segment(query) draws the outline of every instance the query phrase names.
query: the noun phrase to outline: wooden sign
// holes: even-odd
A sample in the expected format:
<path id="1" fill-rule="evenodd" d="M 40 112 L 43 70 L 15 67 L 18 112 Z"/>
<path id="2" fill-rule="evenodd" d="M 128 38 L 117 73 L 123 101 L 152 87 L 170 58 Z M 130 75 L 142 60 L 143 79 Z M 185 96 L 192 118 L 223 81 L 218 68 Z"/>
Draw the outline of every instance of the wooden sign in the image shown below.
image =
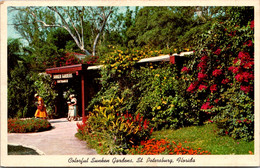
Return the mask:
<path id="1" fill-rule="evenodd" d="M 53 79 L 61 79 L 61 74 L 57 74 L 59 75 L 53 75 Z"/>
<path id="2" fill-rule="evenodd" d="M 65 80 L 57 80 L 57 83 L 68 83 L 68 79 L 63 79 Z"/>
<path id="3" fill-rule="evenodd" d="M 72 73 L 68 74 L 62 74 L 62 78 L 72 78 L 73 77 Z"/>
<path id="4" fill-rule="evenodd" d="M 67 74 L 57 74 L 53 75 L 53 79 L 61 79 L 72 78 L 73 76 L 73 74 L 71 73 Z"/>

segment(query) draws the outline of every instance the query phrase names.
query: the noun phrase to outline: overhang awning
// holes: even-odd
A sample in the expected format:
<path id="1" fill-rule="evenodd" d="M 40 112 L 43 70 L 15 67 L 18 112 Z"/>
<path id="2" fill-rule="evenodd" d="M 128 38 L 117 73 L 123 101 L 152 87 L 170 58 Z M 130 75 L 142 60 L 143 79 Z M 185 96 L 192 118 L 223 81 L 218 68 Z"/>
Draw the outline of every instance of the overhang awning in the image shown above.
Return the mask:
<path id="1" fill-rule="evenodd" d="M 88 69 L 88 65 L 86 64 L 75 64 L 77 65 L 72 65 L 59 67 L 51 68 L 46 69 L 46 73 L 51 74 L 69 73 L 76 73 L 78 71 L 86 70 Z"/>
<path id="2" fill-rule="evenodd" d="M 172 56 L 181 56 L 190 55 L 194 52 L 192 51 L 188 52 L 182 52 L 179 54 L 176 53 L 171 55 L 163 55 L 154 57 L 146 58 L 139 60 L 138 63 L 154 62 L 166 61 L 170 61 Z"/>

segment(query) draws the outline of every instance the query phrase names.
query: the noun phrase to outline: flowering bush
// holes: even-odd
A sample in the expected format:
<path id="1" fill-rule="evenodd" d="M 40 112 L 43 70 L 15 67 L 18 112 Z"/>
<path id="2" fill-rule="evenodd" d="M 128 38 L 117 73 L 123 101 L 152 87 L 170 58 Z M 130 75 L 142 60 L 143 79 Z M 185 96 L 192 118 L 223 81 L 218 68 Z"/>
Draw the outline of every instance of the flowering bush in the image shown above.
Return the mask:
<path id="1" fill-rule="evenodd" d="M 96 56 L 85 56 L 85 58 L 80 60 L 76 55 L 79 55 L 84 56 L 84 54 L 76 53 L 70 53 L 68 52 L 63 55 L 56 57 L 52 60 L 49 61 L 52 61 L 48 64 L 52 64 L 50 66 L 54 67 L 65 66 L 79 64 L 88 64 L 92 65 L 97 63 L 98 62 L 98 58 L 100 57 Z"/>
<path id="2" fill-rule="evenodd" d="M 95 106 L 94 111 L 89 113 L 87 120 L 77 124 L 78 128 L 78 132 L 79 136 L 87 138 L 92 137 L 98 133 L 106 134 L 108 140 L 109 138 L 111 142 L 109 145 L 110 150 L 108 152 L 111 154 L 123 154 L 131 145 L 135 145 L 140 143 L 140 141 L 148 138 L 154 129 L 149 126 L 149 121 L 139 114 L 135 115 L 127 112 L 123 113 L 119 109 L 124 100 L 117 97 L 116 99 L 108 100 L 103 100 L 101 106 Z"/>
<path id="3" fill-rule="evenodd" d="M 201 148 L 199 148 L 195 150 L 187 146 L 188 147 L 184 147 L 183 148 L 182 143 L 177 144 L 175 141 L 171 141 L 167 139 L 155 140 L 154 138 L 146 141 L 142 141 L 140 146 L 132 146 L 132 148 L 129 152 L 129 154 L 146 155 L 189 155 L 200 155 L 211 154 L 210 152 L 201 150 Z"/>
<path id="4" fill-rule="evenodd" d="M 18 119 L 8 119 L 8 132 L 11 133 L 20 133 L 35 132 L 44 131 L 48 130 L 52 128 L 51 124 L 46 120 L 38 119 L 24 119 L 26 120 Z"/>
<path id="5" fill-rule="evenodd" d="M 251 22 L 246 26 L 231 26 L 233 22 L 227 21 L 223 23 L 215 23 L 209 33 L 204 35 L 203 41 L 207 42 L 198 44 L 198 49 L 195 51 L 194 56 L 185 67 L 191 69 L 190 73 L 186 73 L 182 72 L 182 76 L 189 79 L 190 83 L 186 90 L 190 95 L 188 96 L 191 101 L 190 108 L 194 110 L 197 117 L 197 121 L 200 125 L 205 121 L 211 119 L 216 122 L 221 129 L 221 134 L 226 134 L 236 138 L 244 138 L 248 140 L 253 140 L 254 102 L 254 48 L 253 44 L 254 38 L 253 23 Z M 243 121 L 247 118 L 247 122 L 242 123 L 236 121 Z"/>

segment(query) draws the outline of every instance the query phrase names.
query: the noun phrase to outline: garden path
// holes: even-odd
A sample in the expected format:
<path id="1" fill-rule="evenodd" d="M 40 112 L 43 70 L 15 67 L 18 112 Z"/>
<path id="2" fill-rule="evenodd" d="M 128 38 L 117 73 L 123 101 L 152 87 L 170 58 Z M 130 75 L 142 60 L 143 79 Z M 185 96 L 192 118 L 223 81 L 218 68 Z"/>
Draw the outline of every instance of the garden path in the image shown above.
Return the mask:
<path id="1" fill-rule="evenodd" d="M 95 155 L 97 154 L 95 150 L 91 149 L 88 148 L 85 141 L 80 141 L 77 137 L 76 139 L 75 134 L 77 131 L 77 127 L 76 125 L 77 121 L 68 122 L 65 117 L 60 119 L 50 119 L 49 121 L 54 128 L 48 131 L 41 132 L 35 133 L 8 133 L 8 143 L 11 144 L 17 144 L 35 148 L 38 150 L 42 151 L 45 155 Z"/>

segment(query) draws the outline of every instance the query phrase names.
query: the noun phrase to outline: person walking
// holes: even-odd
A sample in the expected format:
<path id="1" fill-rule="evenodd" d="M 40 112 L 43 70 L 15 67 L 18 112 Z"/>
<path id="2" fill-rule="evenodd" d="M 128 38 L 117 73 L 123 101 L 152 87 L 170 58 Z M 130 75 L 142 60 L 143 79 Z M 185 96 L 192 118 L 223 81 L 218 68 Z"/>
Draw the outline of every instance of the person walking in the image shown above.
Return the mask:
<path id="1" fill-rule="evenodd" d="M 47 116 L 46 108 L 44 104 L 44 100 L 37 94 L 34 95 L 34 96 L 37 100 L 37 109 L 34 116 L 35 116 L 35 118 L 47 119 L 48 115 Z"/>

